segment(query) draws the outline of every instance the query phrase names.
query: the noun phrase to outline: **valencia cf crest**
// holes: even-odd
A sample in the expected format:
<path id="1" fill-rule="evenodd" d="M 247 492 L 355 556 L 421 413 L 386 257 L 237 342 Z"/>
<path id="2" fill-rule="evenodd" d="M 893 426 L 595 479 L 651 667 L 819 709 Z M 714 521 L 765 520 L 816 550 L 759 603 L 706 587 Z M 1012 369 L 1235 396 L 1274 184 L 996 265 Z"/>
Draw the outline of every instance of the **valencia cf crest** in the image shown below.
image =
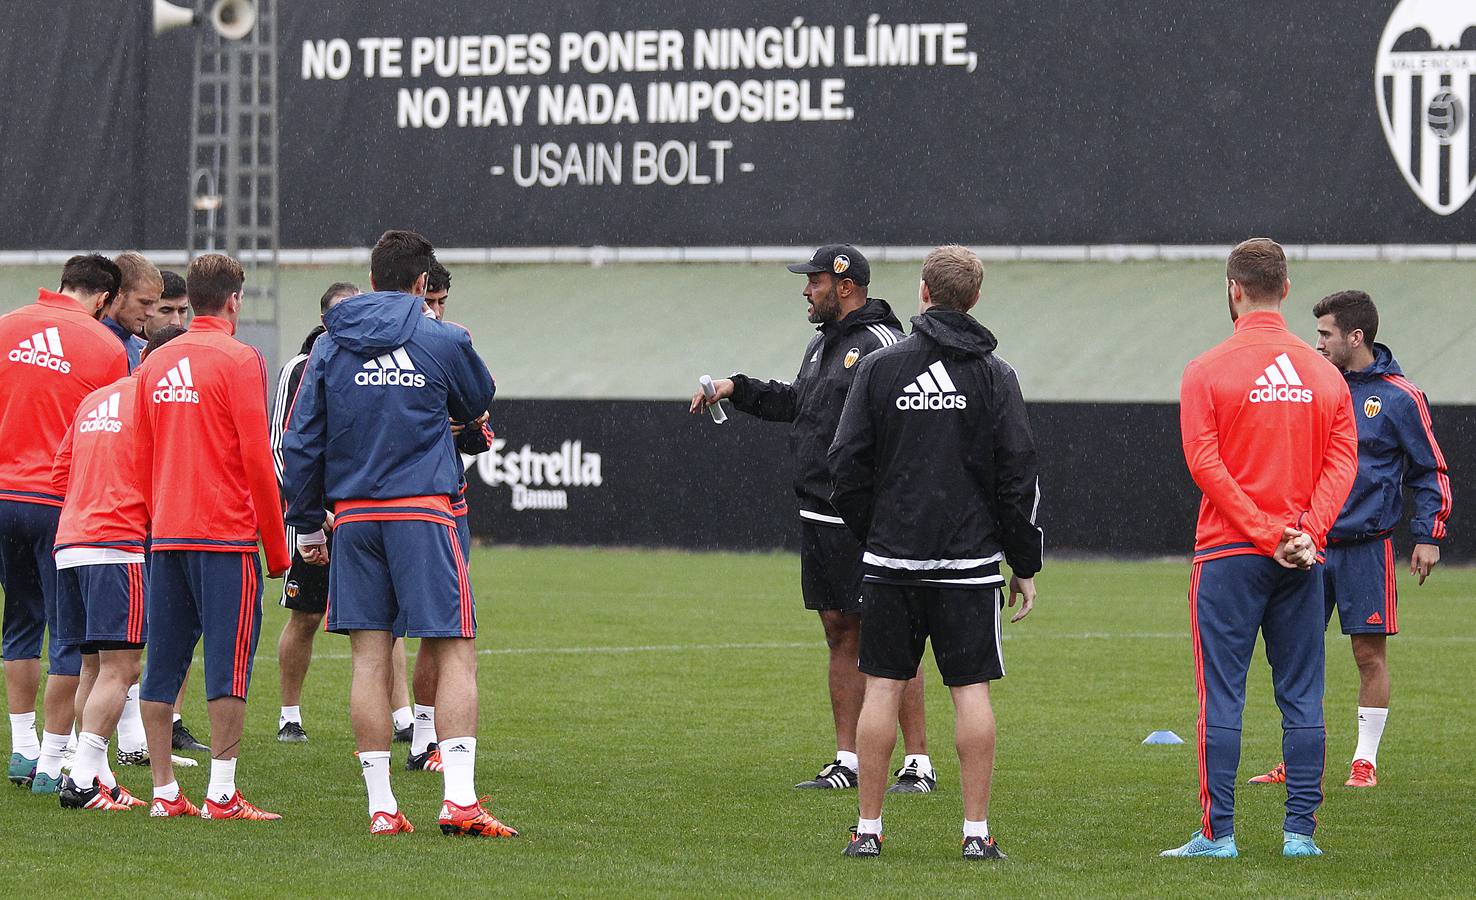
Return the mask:
<path id="1" fill-rule="evenodd" d="M 844 254 L 837 254 L 833 260 L 832 267 L 834 274 L 839 275 L 847 271 L 850 267 L 850 262 L 849 257 Z"/>
<path id="2" fill-rule="evenodd" d="M 285 586 L 285 593 L 288 598 L 294 599 L 298 597 L 300 592 L 300 588 L 298 582 L 294 580 L 289 580 Z"/>
<path id="3" fill-rule="evenodd" d="M 844 358 L 844 367 L 849 370 L 859 359 L 860 355 L 859 348 L 852 347 L 847 353 Z"/>
<path id="4" fill-rule="evenodd" d="M 1476 29 L 1476 8 L 1469 0 L 1403 0 L 1395 8 L 1381 38 L 1376 65 L 1375 89 L 1382 127 L 1392 153 L 1408 185 L 1426 206 L 1443 217 L 1458 211 L 1476 192 L 1476 166 L 1472 159 L 1472 82 L 1476 75 Z"/>
<path id="5" fill-rule="evenodd" d="M 1382 406 L 1382 400 L 1377 396 L 1371 396 L 1364 401 L 1363 409 L 1365 416 L 1370 419 L 1374 418 L 1381 412 Z"/>

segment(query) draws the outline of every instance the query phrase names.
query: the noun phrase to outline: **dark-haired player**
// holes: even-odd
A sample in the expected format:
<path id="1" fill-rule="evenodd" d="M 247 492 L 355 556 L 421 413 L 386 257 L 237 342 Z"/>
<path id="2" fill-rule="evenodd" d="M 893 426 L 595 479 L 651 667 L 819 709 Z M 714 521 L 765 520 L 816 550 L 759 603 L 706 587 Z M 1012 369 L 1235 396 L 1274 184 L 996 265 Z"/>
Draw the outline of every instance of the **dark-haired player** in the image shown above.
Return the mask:
<path id="1" fill-rule="evenodd" d="M 388 231 L 371 252 L 371 282 L 376 291 L 345 300 L 325 317 L 327 331 L 311 355 L 282 444 L 289 524 L 298 530 L 297 544 L 307 562 L 328 563 L 327 537 L 321 529 L 329 503 L 335 516 L 327 629 L 350 635 L 353 660 L 351 714 L 369 801 L 371 835 L 413 831 L 389 788 L 389 674 L 397 619 L 436 661 L 439 731 L 455 736 L 442 740 L 445 792 L 439 822 L 444 833 L 511 837 L 515 832 L 482 809 L 474 785 L 477 709 L 475 606 L 451 503 L 463 476 L 447 421 L 470 423 L 486 413 L 494 392 L 493 381 L 465 331 L 427 318 L 423 299 L 434 252 L 429 242 L 411 231 Z"/>
<path id="2" fill-rule="evenodd" d="M 45 794 L 59 789 L 62 760 L 74 721 L 73 704 L 80 672 L 80 654 L 56 640 L 56 571 L 52 554 L 63 497 L 54 491 L 50 480 L 56 452 L 83 397 L 129 373 L 126 349 L 94 316 L 116 295 L 123 277 L 117 265 L 103 256 L 73 256 L 63 267 L 59 291 L 40 290 L 37 302 L 0 317 L 0 583 L 4 590 L 3 656 L 13 749 L 8 772 L 11 782 Z M 49 627 L 51 631 L 43 742 L 36 741 L 35 702 L 39 686 L 42 637 Z"/>
<path id="3" fill-rule="evenodd" d="M 161 273 L 163 285 L 159 301 L 155 307 L 153 316 L 149 317 L 144 326 L 144 336 L 151 339 L 154 333 L 165 326 L 188 327 L 190 315 L 185 279 L 176 272 L 164 269 Z"/>
<path id="4" fill-rule="evenodd" d="M 257 552 L 259 536 L 271 577 L 285 574 L 291 562 L 280 517 L 275 514 L 280 498 L 274 476 L 266 408 L 267 374 L 261 353 L 232 337 L 240 311 L 244 275 L 238 262 L 223 254 L 204 254 L 190 264 L 187 290 L 196 316 L 186 334 L 158 350 L 139 368 L 137 472 L 152 524 L 147 612 L 151 625 L 149 658 L 140 690 L 155 785 L 151 816 L 188 815 L 188 805 L 176 781 L 170 756 L 173 706 L 196 645 L 203 636 L 205 689 L 211 729 L 211 775 L 200 815 L 210 819 L 279 819 L 247 802 L 236 787 L 236 768 L 261 613 L 261 567 Z"/>
<path id="5" fill-rule="evenodd" d="M 139 677 L 143 647 L 147 639 L 145 545 L 148 532 L 147 509 L 136 478 L 135 431 L 137 377 L 131 374 L 85 397 L 59 449 L 53 473 L 53 488 L 66 497 L 58 525 L 55 561 L 58 572 L 58 616 L 61 641 L 81 650 L 84 671 L 76 697 L 79 722 L 78 748 L 70 777 L 64 777 L 59 790 L 62 807 L 120 811 L 143 804 L 118 783 L 107 761 L 107 738 L 120 722 L 126 694 Z M 168 326 L 155 332 L 141 357 L 185 332 L 181 328 Z"/>
<path id="6" fill-rule="evenodd" d="M 301 713 L 301 693 L 311 661 L 313 644 L 327 606 L 328 594 L 328 571 L 323 566 L 307 564 L 295 548 L 296 530 L 287 526 L 288 547 L 293 553 L 293 563 L 284 583 L 281 605 L 290 611 L 280 636 L 277 649 L 280 675 L 281 699 L 277 739 L 286 743 L 300 743 L 308 740 Z M 320 321 L 306 336 L 298 353 L 283 366 L 278 380 L 271 423 L 274 459 L 279 483 L 282 477 L 282 439 L 294 399 L 313 348 L 326 329 L 321 320 L 337 304 L 361 292 L 355 284 L 337 281 L 328 287 L 320 299 Z"/>
<path id="7" fill-rule="evenodd" d="M 1329 620 L 1336 608 L 1342 632 L 1349 635 L 1360 678 L 1358 706 L 1358 740 L 1345 787 L 1371 787 L 1377 784 L 1377 756 L 1388 712 L 1391 685 L 1387 659 L 1387 637 L 1397 633 L 1397 577 L 1393 533 L 1403 518 L 1405 489 L 1413 495 L 1414 515 L 1409 526 L 1415 543 L 1409 566 L 1421 585 L 1440 560 L 1440 542 L 1446 537 L 1452 497 L 1445 457 L 1436 441 L 1426 396 L 1403 374 L 1389 347 L 1375 342 L 1379 324 L 1378 310 L 1367 292 L 1343 291 L 1324 298 L 1315 307 L 1319 351 L 1342 371 L 1350 389 L 1359 437 L 1359 476 L 1329 536 L 1324 571 L 1325 613 Z M 1280 764 L 1268 773 L 1251 779 L 1253 783 L 1284 783 L 1286 765 Z"/>

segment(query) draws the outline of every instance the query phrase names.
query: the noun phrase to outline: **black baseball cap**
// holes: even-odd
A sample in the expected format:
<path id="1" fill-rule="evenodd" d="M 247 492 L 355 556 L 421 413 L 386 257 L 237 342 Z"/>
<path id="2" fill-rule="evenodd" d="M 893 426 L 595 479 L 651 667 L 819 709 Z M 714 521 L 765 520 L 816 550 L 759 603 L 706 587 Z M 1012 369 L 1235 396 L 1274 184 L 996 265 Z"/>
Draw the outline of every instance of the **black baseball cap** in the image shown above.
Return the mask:
<path id="1" fill-rule="evenodd" d="M 820 246 L 807 262 L 787 265 L 787 270 L 797 274 L 829 273 L 838 278 L 848 278 L 863 286 L 869 285 L 870 275 L 869 264 L 865 256 L 852 245 L 844 244 Z"/>

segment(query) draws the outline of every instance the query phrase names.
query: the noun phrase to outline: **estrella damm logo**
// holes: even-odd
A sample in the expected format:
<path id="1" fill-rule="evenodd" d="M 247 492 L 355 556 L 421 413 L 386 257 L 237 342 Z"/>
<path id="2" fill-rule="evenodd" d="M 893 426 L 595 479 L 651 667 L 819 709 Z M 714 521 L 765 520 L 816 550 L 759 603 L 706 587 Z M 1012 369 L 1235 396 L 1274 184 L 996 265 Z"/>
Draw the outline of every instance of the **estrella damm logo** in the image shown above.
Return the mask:
<path id="1" fill-rule="evenodd" d="M 1370 419 L 1374 418 L 1381 412 L 1382 406 L 1381 398 L 1377 396 L 1371 396 L 1364 401 L 1363 410 L 1366 417 Z"/>

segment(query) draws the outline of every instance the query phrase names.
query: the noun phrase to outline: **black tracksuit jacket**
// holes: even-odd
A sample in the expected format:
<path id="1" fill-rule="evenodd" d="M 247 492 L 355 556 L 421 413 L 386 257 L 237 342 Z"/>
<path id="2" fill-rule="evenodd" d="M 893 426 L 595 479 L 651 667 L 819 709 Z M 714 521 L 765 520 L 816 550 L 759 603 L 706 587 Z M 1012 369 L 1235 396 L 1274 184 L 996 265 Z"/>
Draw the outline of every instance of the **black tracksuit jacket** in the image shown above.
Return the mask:
<path id="1" fill-rule="evenodd" d="M 740 374 L 733 375 L 734 391 L 731 400 L 736 409 L 766 420 L 792 423 L 789 444 L 795 467 L 794 489 L 799 499 L 801 517 L 817 525 L 844 527 L 844 523 L 830 503 L 831 477 L 827 457 L 851 382 L 863 359 L 880 348 L 891 346 L 903 338 L 900 322 L 884 300 L 874 297 L 839 322 L 822 324 L 806 348 L 795 382 L 762 381 Z"/>
<path id="2" fill-rule="evenodd" d="M 936 307 L 915 318 L 912 336 L 863 360 L 858 369 L 828 458 L 834 474 L 833 506 L 864 545 L 867 580 L 952 587 L 986 587 L 1002 583 L 999 564 L 1002 555 L 1016 576 L 1032 577 L 1042 566 L 1042 533 L 1035 523 L 1039 500 L 1036 450 L 1017 376 L 1012 368 L 993 353 L 998 343 L 990 332 L 967 314 Z"/>

